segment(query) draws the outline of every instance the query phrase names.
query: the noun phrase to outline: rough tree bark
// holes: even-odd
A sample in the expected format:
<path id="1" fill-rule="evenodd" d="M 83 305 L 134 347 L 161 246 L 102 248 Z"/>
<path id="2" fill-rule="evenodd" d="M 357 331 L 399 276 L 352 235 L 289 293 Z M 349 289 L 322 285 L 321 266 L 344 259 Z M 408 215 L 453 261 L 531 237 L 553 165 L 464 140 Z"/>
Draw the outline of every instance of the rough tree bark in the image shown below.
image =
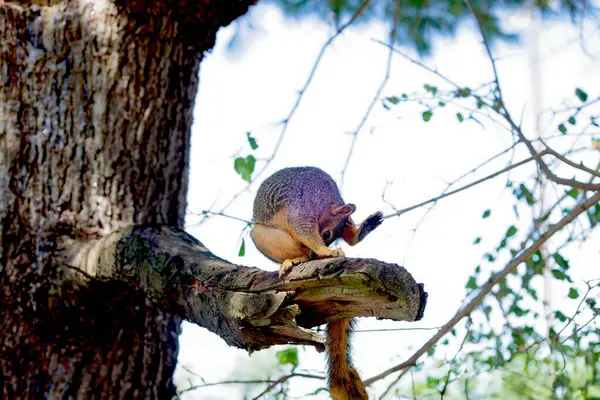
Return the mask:
<path id="1" fill-rule="evenodd" d="M 197 241 L 181 230 L 186 204 L 188 152 L 193 103 L 198 85 L 198 69 L 203 53 L 213 47 L 217 29 L 246 12 L 254 0 L 139 1 L 113 0 L 0 1 L 0 390 L 4 397 L 170 398 L 175 390 L 172 380 L 182 317 L 215 331 L 231 345 L 254 350 L 278 343 L 311 343 L 320 348 L 322 339 L 307 328 L 341 316 L 375 316 L 400 320 L 418 320 L 425 304 L 425 294 L 404 269 L 373 260 L 341 260 L 306 263 L 283 283 L 272 273 L 233 265 L 213 255 Z"/>

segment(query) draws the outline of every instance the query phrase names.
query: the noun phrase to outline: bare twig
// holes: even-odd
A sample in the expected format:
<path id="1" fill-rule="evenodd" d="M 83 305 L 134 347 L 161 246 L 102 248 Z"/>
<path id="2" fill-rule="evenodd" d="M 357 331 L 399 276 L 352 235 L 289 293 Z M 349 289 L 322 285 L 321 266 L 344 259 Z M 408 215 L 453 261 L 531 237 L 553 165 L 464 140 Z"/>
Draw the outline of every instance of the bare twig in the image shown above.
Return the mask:
<path id="1" fill-rule="evenodd" d="M 209 216 L 207 215 L 215 216 L 219 216 L 230 219 L 245 223 L 248 226 L 252 225 L 252 222 L 248 220 L 241 218 L 229 215 L 222 212 L 216 212 L 208 210 L 202 210 L 198 212 L 189 212 L 190 215 L 201 216 Z M 193 224 L 185 227 L 188 228 L 191 226 L 197 225 L 199 224 Z"/>
<path id="2" fill-rule="evenodd" d="M 453 371 L 452 367 L 456 361 L 456 359 L 462 350 L 468 338 L 470 333 L 470 329 L 472 322 L 471 318 L 467 318 L 466 331 L 462 341 L 459 347 L 455 353 L 452 359 L 447 362 L 449 368 L 444 380 L 444 386 L 440 392 L 441 398 L 445 395 L 448 389 L 450 382 L 451 384 L 454 380 L 450 379 Z"/>
<path id="3" fill-rule="evenodd" d="M 573 111 L 578 112 L 579 112 L 588 107 L 596 103 L 600 102 L 600 97 L 597 97 L 597 98 L 586 101 L 585 104 L 581 104 L 576 106 L 565 107 L 561 109 L 555 110 L 549 110 L 555 115 L 560 113 Z"/>
<path id="4" fill-rule="evenodd" d="M 299 92 L 295 103 L 286 117 L 281 123 L 282 127 L 279 136 L 271 154 L 266 158 L 263 167 L 255 173 L 251 183 L 247 184 L 245 188 L 236 193 L 229 202 L 224 205 L 220 212 L 224 212 L 240 195 L 250 188 L 253 183 L 263 174 L 275 157 L 282 143 L 290 121 L 298 109 L 305 92 L 311 83 L 314 77 L 322 59 L 325 53 L 334 41 L 352 24 L 353 24 L 369 4 L 371 0 L 365 0 L 349 20 L 343 25 L 339 27 L 333 35 L 329 37 L 322 47 L 315 61 L 307 79 Z"/>
<path id="5" fill-rule="evenodd" d="M 391 214 L 386 215 L 384 218 L 390 218 L 395 216 L 399 216 L 407 212 L 423 206 L 428 204 L 436 202 L 441 199 L 452 195 L 470 188 L 488 180 L 495 178 L 497 176 L 535 160 L 536 157 L 530 157 L 517 163 L 497 171 L 483 178 L 477 180 L 473 182 L 451 191 L 449 191 L 433 198 L 414 205 L 397 211 Z"/>
<path id="6" fill-rule="evenodd" d="M 300 377 L 312 379 L 318 379 L 322 380 L 325 378 L 324 376 L 308 374 L 300 373 L 290 373 L 292 374 L 285 375 L 273 382 L 262 392 L 260 394 L 253 398 L 253 400 L 257 400 L 266 394 L 270 391 L 276 386 L 287 381 L 288 380 L 294 377 Z"/>
<path id="7" fill-rule="evenodd" d="M 267 379 L 260 380 L 227 380 L 216 382 L 212 382 L 191 386 L 185 389 L 180 390 L 178 393 L 181 394 L 187 392 L 194 391 L 201 388 L 221 385 L 244 384 L 244 385 L 253 384 L 258 384 L 271 383 L 274 381 Z"/>
<path id="8" fill-rule="evenodd" d="M 592 168 L 589 168 L 584 165 L 581 162 L 578 164 L 570 160 L 554 150 L 547 145 L 544 141 L 540 139 L 540 140 L 545 147 L 545 149 L 548 153 L 552 155 L 564 163 L 574 168 L 581 170 L 590 174 L 596 177 L 600 177 L 600 173 Z"/>
<path id="9" fill-rule="evenodd" d="M 203 383 L 198 385 L 194 385 L 179 391 L 178 394 L 182 394 L 186 392 L 194 391 L 198 389 L 208 387 L 220 385 L 224 385 L 241 384 L 245 385 L 262 384 L 269 384 L 269 386 L 254 399 L 258 399 L 269 391 L 273 389 L 275 386 L 295 377 L 324 380 L 325 376 L 302 373 L 290 373 L 292 374 L 285 375 L 275 380 L 268 379 L 254 380 L 226 380 L 217 382 Z"/>
<path id="10" fill-rule="evenodd" d="M 391 47 L 394 53 L 404 58 L 408 61 L 430 72 L 446 82 L 451 85 L 457 88 L 461 88 L 461 86 L 435 69 L 409 56 L 396 48 L 392 45 L 376 39 L 371 39 L 375 42 L 387 47 Z"/>
<path id="11" fill-rule="evenodd" d="M 472 313 L 481 303 L 494 287 L 521 264 L 527 260 L 541 246 L 551 237 L 591 207 L 600 202 L 600 191 L 588 199 L 577 206 L 568 214 L 555 224 L 551 226 L 533 243 L 505 266 L 502 270 L 497 273 L 492 275 L 480 289 L 476 296 L 462 308 L 431 338 L 407 360 L 365 381 L 365 385 L 369 385 L 393 373 L 415 365 L 418 359 L 430 349 L 456 325 L 461 320 Z"/>
<path id="12" fill-rule="evenodd" d="M 394 13 L 394 17 L 393 26 L 390 35 L 390 43 L 391 45 L 387 59 L 385 75 L 376 93 L 362 118 L 354 132 L 352 134 L 352 138 L 350 147 L 341 173 L 340 182 L 340 187 L 344 186 L 343 185 L 347 169 L 359 134 L 371 113 L 373 108 L 380 96 L 388 81 L 391 74 L 391 66 L 393 55 L 393 45 L 396 39 L 399 18 L 401 9 L 399 0 L 396 0 L 396 5 Z"/>
<path id="13" fill-rule="evenodd" d="M 408 257 L 411 247 L 417 231 L 437 203 L 437 201 L 444 197 L 441 195 L 451 195 L 447 193 L 453 185 L 470 174 L 473 173 L 484 166 L 490 162 L 503 155 L 509 151 L 514 150 L 516 143 L 511 146 L 503 151 L 489 158 L 472 169 L 447 184 L 447 186 L 442 192 L 438 198 L 433 201 L 433 205 L 427 209 L 418 222 L 412 231 L 412 235 L 408 244 L 406 248 L 403 260 L 403 265 L 406 265 L 406 261 Z M 398 212 L 401 211 L 394 207 L 394 211 Z"/>
<path id="14" fill-rule="evenodd" d="M 439 327 L 419 327 L 415 328 L 401 328 L 379 329 L 374 329 L 356 330 L 355 333 L 376 332 L 382 332 L 403 331 L 411 331 L 432 330 L 438 330 L 441 328 Z"/>
<path id="15" fill-rule="evenodd" d="M 388 385 L 388 386 L 380 396 L 379 399 L 381 400 L 385 398 L 385 397 L 390 391 L 404 376 L 410 369 L 406 369 L 401 373 L 399 374 L 397 378 Z"/>

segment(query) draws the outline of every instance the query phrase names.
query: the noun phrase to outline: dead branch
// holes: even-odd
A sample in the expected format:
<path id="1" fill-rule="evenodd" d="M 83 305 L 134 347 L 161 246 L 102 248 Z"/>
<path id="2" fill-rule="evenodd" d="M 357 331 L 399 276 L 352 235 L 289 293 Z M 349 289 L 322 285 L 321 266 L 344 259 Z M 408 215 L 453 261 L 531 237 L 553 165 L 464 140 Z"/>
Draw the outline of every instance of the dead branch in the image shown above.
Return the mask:
<path id="1" fill-rule="evenodd" d="M 404 321 L 415 321 L 421 319 L 428 296 L 404 268 L 373 259 L 338 258 L 307 262 L 294 267 L 284 280 L 280 279 L 277 271 L 268 272 L 260 269 L 232 264 L 212 254 L 204 245 L 182 230 L 168 227 L 135 226 L 98 239 L 64 233 L 52 240 L 57 246 L 58 259 L 56 264 L 70 266 L 63 269 L 64 279 L 85 286 L 92 280 L 98 282 L 118 281 L 139 292 L 160 308 L 206 328 L 218 335 L 230 345 L 249 350 L 257 350 L 277 344 L 310 344 L 323 351 L 323 337 L 309 329 L 342 317 L 373 317 Z"/>

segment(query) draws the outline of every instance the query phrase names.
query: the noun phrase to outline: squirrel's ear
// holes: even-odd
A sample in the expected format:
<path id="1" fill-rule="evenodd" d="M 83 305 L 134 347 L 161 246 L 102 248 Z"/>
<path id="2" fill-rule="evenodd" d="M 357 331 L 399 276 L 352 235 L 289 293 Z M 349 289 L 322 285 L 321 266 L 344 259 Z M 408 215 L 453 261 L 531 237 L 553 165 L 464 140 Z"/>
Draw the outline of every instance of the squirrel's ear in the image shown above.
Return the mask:
<path id="1" fill-rule="evenodd" d="M 335 204 L 331 206 L 331 211 L 330 211 L 332 216 L 336 216 L 347 217 L 354 213 L 356 209 L 355 205 L 351 203 L 339 206 Z"/>

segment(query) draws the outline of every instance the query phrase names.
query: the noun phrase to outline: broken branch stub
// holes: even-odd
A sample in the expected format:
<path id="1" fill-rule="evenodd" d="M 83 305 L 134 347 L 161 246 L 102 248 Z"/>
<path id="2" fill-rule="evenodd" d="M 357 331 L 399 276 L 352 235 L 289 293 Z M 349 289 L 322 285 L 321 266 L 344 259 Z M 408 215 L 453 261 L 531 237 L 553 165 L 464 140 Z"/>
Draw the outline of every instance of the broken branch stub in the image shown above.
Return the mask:
<path id="1" fill-rule="evenodd" d="M 257 282 L 248 289 L 253 292 L 285 291 L 294 293 L 287 301 L 299 307 L 300 312 L 295 318 L 297 325 L 308 328 L 313 327 L 335 319 L 354 317 L 373 317 L 403 321 L 416 321 L 422 318 L 427 296 L 421 284 L 417 284 L 409 273 L 403 268 L 395 264 L 390 264 L 374 259 L 346 258 L 338 258 L 306 262 L 294 267 L 283 281 L 279 279 L 276 272 L 266 273 L 264 281 Z"/>

